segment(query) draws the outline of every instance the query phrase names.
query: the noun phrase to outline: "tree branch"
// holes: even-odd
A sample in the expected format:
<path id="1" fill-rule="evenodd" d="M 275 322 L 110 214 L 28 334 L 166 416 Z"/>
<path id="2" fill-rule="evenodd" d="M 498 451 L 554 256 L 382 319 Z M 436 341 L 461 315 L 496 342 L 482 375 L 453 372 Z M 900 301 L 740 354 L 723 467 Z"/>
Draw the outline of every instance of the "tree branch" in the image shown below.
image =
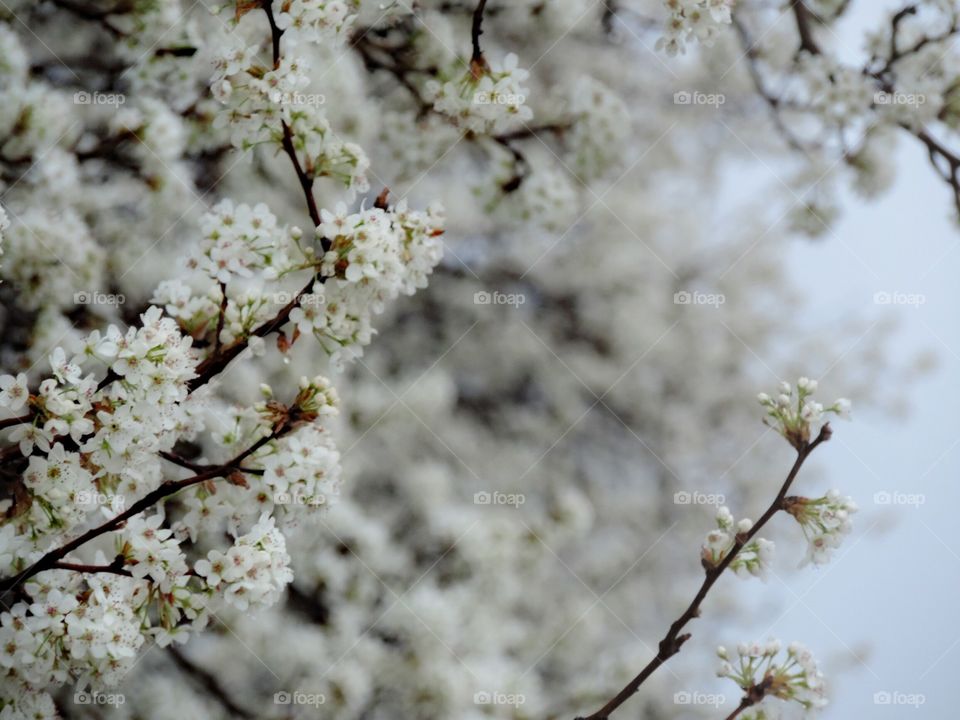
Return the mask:
<path id="1" fill-rule="evenodd" d="M 825 423 L 816 439 L 800 447 L 793 465 L 774 500 L 756 523 L 747 532 L 738 534 L 732 548 L 718 565 L 708 570 L 701 586 L 691 603 L 680 617 L 675 620 L 659 644 L 657 655 L 615 696 L 599 710 L 588 716 L 576 720 L 605 720 L 639 689 L 645 680 L 671 657 L 679 652 L 686 641 L 692 636 L 688 633 L 680 634 L 684 627 L 692 620 L 700 616 L 700 606 L 712 587 L 738 554 L 775 514 L 782 509 L 784 499 L 807 457 L 822 443 L 831 437 L 830 425 Z"/>
<path id="2" fill-rule="evenodd" d="M 821 53 L 820 47 L 813 35 L 812 27 L 813 21 L 813 15 L 803 0 L 794 0 L 792 8 L 800 38 L 800 50 L 808 52 L 813 55 L 817 55 Z"/>
<path id="3" fill-rule="evenodd" d="M 483 15 L 487 0 L 479 0 L 473 14 L 471 31 L 472 49 L 471 66 L 475 65 L 484 66 L 485 62 L 480 44 L 480 37 L 483 32 L 482 27 Z"/>
<path id="4" fill-rule="evenodd" d="M 292 423 L 288 421 L 268 435 L 261 438 L 230 461 L 185 479 L 177 481 L 168 480 L 133 504 L 125 511 L 84 533 L 57 549 L 47 553 L 31 565 L 16 575 L 0 580 L 0 592 L 5 594 L 25 581 L 43 571 L 56 568 L 65 556 L 94 539 L 106 533 L 119 529 L 128 520 L 166 498 L 194 485 L 225 476 L 235 471 L 243 471 L 242 463 L 249 457 L 267 443 L 280 436 L 290 429 Z"/>
<path id="5" fill-rule="evenodd" d="M 166 650 L 180 670 L 197 681 L 200 686 L 210 694 L 229 713 L 229 717 L 250 719 L 255 717 L 251 712 L 235 703 L 220 683 L 217 677 L 188 658 L 173 645 L 169 645 Z"/>

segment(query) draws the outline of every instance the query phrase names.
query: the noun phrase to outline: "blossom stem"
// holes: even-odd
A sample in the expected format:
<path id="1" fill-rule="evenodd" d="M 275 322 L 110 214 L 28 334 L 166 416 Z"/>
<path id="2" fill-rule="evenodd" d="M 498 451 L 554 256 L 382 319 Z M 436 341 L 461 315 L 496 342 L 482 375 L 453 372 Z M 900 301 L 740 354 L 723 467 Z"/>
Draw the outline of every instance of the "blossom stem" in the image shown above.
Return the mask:
<path id="1" fill-rule="evenodd" d="M 743 712 L 754 704 L 752 700 L 747 696 L 745 696 L 738 705 L 724 720 L 733 720 L 739 716 Z"/>
<path id="2" fill-rule="evenodd" d="M 700 615 L 700 606 L 715 583 L 740 552 L 774 515 L 783 508 L 783 501 L 807 457 L 823 442 L 829 439 L 832 434 L 828 424 L 824 424 L 815 440 L 801 445 L 797 450 L 797 457 L 775 498 L 757 522 L 746 532 L 738 534 L 734 545 L 719 564 L 707 570 L 702 584 L 691 603 L 680 617 L 675 620 L 659 644 L 657 654 L 622 690 L 600 709 L 591 715 L 578 717 L 577 720 L 605 720 L 635 693 L 647 678 L 670 658 L 679 652 L 686 641 L 691 637 L 690 633 L 680 634 L 684 627 L 692 620 Z"/>
<path id="3" fill-rule="evenodd" d="M 321 218 L 313 192 L 314 178 L 305 172 L 298 158 L 294 144 L 292 131 L 285 121 L 281 119 L 282 133 L 282 146 L 292 163 L 306 199 L 309 214 L 315 227 L 321 224 Z M 283 30 L 278 27 L 273 13 L 271 0 L 264 0 L 262 7 L 267 17 L 271 30 L 273 63 L 275 68 L 280 64 L 280 44 Z M 325 251 L 329 249 L 328 242 L 325 238 L 322 242 Z"/>

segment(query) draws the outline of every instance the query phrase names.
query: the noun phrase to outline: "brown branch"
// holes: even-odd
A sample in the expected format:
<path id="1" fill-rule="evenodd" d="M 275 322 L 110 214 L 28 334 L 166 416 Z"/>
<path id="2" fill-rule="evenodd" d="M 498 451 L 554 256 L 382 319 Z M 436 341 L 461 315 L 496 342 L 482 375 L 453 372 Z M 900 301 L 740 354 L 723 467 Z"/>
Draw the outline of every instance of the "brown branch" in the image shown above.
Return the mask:
<path id="1" fill-rule="evenodd" d="M 807 150 L 793 132 L 786 125 L 781 114 L 782 104 L 781 99 L 770 92 L 765 85 L 758 64 L 758 53 L 755 45 L 752 41 L 745 26 L 736 14 L 732 17 L 732 23 L 737 33 L 746 61 L 748 71 L 757 92 L 769 107 L 771 117 L 777 130 L 791 149 L 806 154 Z"/>
<path id="2" fill-rule="evenodd" d="M 162 500 L 192 486 L 228 475 L 235 471 L 244 471 L 242 464 L 245 460 L 267 443 L 279 437 L 292 427 L 288 421 L 268 435 L 261 438 L 229 462 L 211 468 L 186 479 L 176 481 L 168 480 L 133 504 L 125 511 L 86 532 L 57 549 L 47 553 L 31 565 L 16 575 L 0 580 L 0 590 L 4 595 L 30 578 L 43 571 L 56 568 L 65 556 L 94 539 L 106 533 L 119 529 L 129 519 L 137 515 Z"/>
<path id="3" fill-rule="evenodd" d="M 122 2 L 115 8 L 104 10 L 100 10 L 64 0 L 53 0 L 54 5 L 82 19 L 95 22 L 117 38 L 126 38 L 127 34 L 109 22 L 108 18 L 112 15 L 128 14 L 134 10 L 133 2 Z"/>
<path id="4" fill-rule="evenodd" d="M 32 412 L 22 416 L 13 417 L 0 420 L 0 429 L 4 429 L 9 427 L 32 422 L 35 416 Z"/>
<path id="5" fill-rule="evenodd" d="M 749 688 L 739 704 L 724 720 L 735 720 L 742 712 L 751 707 L 762 702 L 773 682 L 773 677 L 768 674 L 758 683 L 754 684 Z"/>
<path id="6" fill-rule="evenodd" d="M 214 342 L 214 355 L 221 349 L 221 341 L 220 337 L 224 326 L 228 302 L 226 285 L 222 280 L 219 284 L 222 296 L 216 328 Z"/>
<path id="7" fill-rule="evenodd" d="M 220 683 L 217 677 L 188 658 L 173 645 L 168 645 L 167 651 L 179 669 L 187 675 L 195 679 L 201 687 L 227 710 L 230 718 L 254 718 L 253 713 L 235 703 Z"/>
<path id="8" fill-rule="evenodd" d="M 926 146 L 931 164 L 938 173 L 951 188 L 954 195 L 954 200 L 958 213 L 960 213 L 960 156 L 949 149 L 924 129 L 916 130 L 906 125 L 902 125 L 902 127 L 916 137 Z M 941 161 L 946 163 L 946 167 L 941 166 Z"/>
<path id="9" fill-rule="evenodd" d="M 485 62 L 480 44 L 480 37 L 483 33 L 482 27 L 483 15 L 487 0 L 479 0 L 479 1 L 473 13 L 471 33 L 472 47 L 471 65 L 485 66 Z"/>
<path id="10" fill-rule="evenodd" d="M 707 569 L 703 583 L 691 603 L 680 617 L 675 620 L 659 644 L 657 655 L 615 696 L 599 710 L 586 717 L 581 716 L 576 720 L 605 720 L 639 689 L 641 684 L 670 658 L 679 652 L 686 641 L 691 637 L 690 633 L 680 634 L 685 626 L 700 615 L 700 606 L 712 587 L 741 551 L 775 514 L 782 509 L 784 499 L 807 457 L 822 443 L 831 437 L 830 425 L 825 423 L 816 439 L 800 446 L 794 463 L 774 500 L 756 523 L 746 533 L 738 533 L 732 548 L 718 565 Z"/>
<path id="11" fill-rule="evenodd" d="M 800 38 L 800 50 L 808 52 L 813 55 L 820 54 L 821 50 L 813 34 L 812 27 L 814 20 L 813 15 L 803 0 L 794 0 L 792 8 Z"/>
<path id="12" fill-rule="evenodd" d="M 305 172 L 298 158 L 293 141 L 293 133 L 285 121 L 281 120 L 282 132 L 282 146 L 292 163 L 306 199 L 309 214 L 315 227 L 322 223 L 313 193 L 314 178 Z M 275 69 L 280 63 L 280 46 L 283 30 L 277 26 L 273 12 L 271 0 L 263 0 L 262 7 L 267 17 L 271 31 L 272 45 L 272 58 Z M 329 245 L 322 242 L 325 250 L 329 249 Z"/>
<path id="13" fill-rule="evenodd" d="M 750 701 L 748 696 L 745 696 L 741 701 L 737 708 L 732 711 L 724 720 L 734 720 L 744 711 L 753 705 L 754 703 Z"/>
<path id="14" fill-rule="evenodd" d="M 51 569 L 63 569 L 83 573 L 108 573 L 131 577 L 133 573 L 125 568 L 125 559 L 123 555 L 117 555 L 111 563 L 107 565 L 96 565 L 84 564 L 61 561 L 56 562 Z"/>

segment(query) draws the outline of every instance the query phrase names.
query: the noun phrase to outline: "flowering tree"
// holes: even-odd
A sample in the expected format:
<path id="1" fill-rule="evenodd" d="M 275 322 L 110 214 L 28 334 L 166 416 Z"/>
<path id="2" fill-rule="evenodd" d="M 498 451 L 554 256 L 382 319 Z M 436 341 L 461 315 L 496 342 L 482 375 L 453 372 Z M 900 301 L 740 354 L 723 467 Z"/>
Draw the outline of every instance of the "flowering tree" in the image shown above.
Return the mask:
<path id="1" fill-rule="evenodd" d="M 4 363 L 11 372 L 0 377 L 4 489 L 0 582 L 0 718 L 93 716 L 104 702 L 130 717 L 287 717 L 323 706 L 335 717 L 609 717 L 653 677 L 652 712 L 662 713 L 673 680 L 655 675 L 691 638 L 687 628 L 725 571 L 763 577 L 773 564 L 773 542 L 757 536 L 781 510 L 799 523 L 808 562 L 824 563 L 849 529 L 854 503 L 834 491 L 818 497 L 789 495 L 809 455 L 831 436 L 826 414 L 848 415 L 848 400 L 821 406 L 807 377 L 759 398 L 767 422 L 797 453 L 778 488 L 730 475 L 752 438 L 749 355 L 789 352 L 776 376 L 813 364 L 830 374 L 836 358 L 811 342 L 797 346 L 780 316 L 757 307 L 755 292 L 787 300 L 774 250 L 756 247 L 761 227 L 714 246 L 692 214 L 710 214 L 709 192 L 729 162 L 757 155 L 746 143 L 719 149 L 683 130 L 719 124 L 738 137 L 757 133 L 765 152 L 795 166 L 786 213 L 793 229 L 821 235 L 836 214 L 831 186 L 847 168 L 857 189 L 872 195 L 888 185 L 888 142 L 895 133 L 915 137 L 960 204 L 960 162 L 948 143 L 956 122 L 957 75 L 948 43 L 959 27 L 953 2 L 906 5 L 870 36 L 868 65 L 849 68 L 834 57 L 832 29 L 850 3 L 793 1 L 787 8 L 713 0 L 657 2 L 376 3 L 242 0 L 214 9 L 177 2 L 83 2 L 3 3 L 0 31 Z M 723 674 L 743 691 L 732 717 L 764 712 L 778 699 L 809 710 L 825 703 L 823 680 L 808 650 L 767 642 L 719 650 Z M 665 504 L 698 487 L 767 508 L 756 522 L 737 520 L 722 503 L 701 551 L 701 584 L 691 598 L 648 580 L 698 571 L 685 546 L 659 540 L 677 525 L 702 532 L 702 517 L 673 518 Z M 653 625 L 645 604 L 677 606 L 665 631 Z M 755 467 L 771 468 L 782 457 L 765 445 Z M 860 395 L 869 376 L 839 382 Z M 705 258 L 719 253 L 726 272 L 718 276 Z M 665 64 L 685 50 L 702 62 Z M 681 377 L 721 378 L 688 387 Z M 717 78 L 715 62 L 739 67 Z M 689 352 L 707 337 L 712 350 Z"/>

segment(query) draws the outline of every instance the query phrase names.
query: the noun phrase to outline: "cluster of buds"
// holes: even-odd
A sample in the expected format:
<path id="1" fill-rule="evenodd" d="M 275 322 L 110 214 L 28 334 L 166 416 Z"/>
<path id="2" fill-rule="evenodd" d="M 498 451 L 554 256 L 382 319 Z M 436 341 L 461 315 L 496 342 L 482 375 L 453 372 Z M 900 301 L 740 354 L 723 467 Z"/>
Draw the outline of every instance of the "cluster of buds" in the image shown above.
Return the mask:
<path id="1" fill-rule="evenodd" d="M 736 656 L 732 658 L 725 647 L 719 647 L 717 653 L 721 661 L 717 676 L 730 678 L 741 688 L 754 705 L 760 702 L 767 696 L 798 703 L 806 710 L 821 708 L 827 704 L 824 692 L 823 678 L 810 651 L 798 643 L 791 643 L 786 650 L 786 656 L 778 658 L 781 652 L 781 643 L 776 640 L 770 640 L 765 643 L 756 642 L 748 644 L 741 643 L 736 649 Z"/>
<path id="2" fill-rule="evenodd" d="M 752 528 L 752 521 L 745 518 L 736 523 L 728 508 L 720 507 L 717 513 L 717 528 L 708 533 L 702 546 L 701 555 L 702 564 L 708 571 L 719 566 L 734 547 Z M 774 543 L 758 537 L 743 546 L 728 567 L 741 577 L 753 576 L 764 578 L 773 558 Z"/>
<path id="3" fill-rule="evenodd" d="M 859 510 L 852 498 L 840 495 L 837 490 L 830 490 L 824 497 L 810 498 L 795 496 L 784 498 L 783 509 L 795 517 L 801 527 L 808 542 L 808 552 L 803 564 L 825 564 L 830 558 L 833 549 L 839 546 L 844 536 L 852 530 L 852 524 L 849 516 Z"/>
<path id="4" fill-rule="evenodd" d="M 849 419 L 851 404 L 848 399 L 840 398 L 827 408 L 811 399 L 818 386 L 817 381 L 802 376 L 798 381 L 795 390 L 788 382 L 781 382 L 776 398 L 762 392 L 758 396 L 758 402 L 768 410 L 763 422 L 778 431 L 797 451 L 809 444 L 814 429 L 819 430 L 826 414 L 833 413 L 842 418 Z"/>
<path id="5" fill-rule="evenodd" d="M 339 401 L 336 391 L 328 379 L 322 376 L 317 376 L 311 380 L 301 376 L 298 393 L 292 404 L 288 406 L 275 399 L 272 388 L 266 384 L 261 384 L 260 391 L 264 399 L 254 407 L 262 418 L 276 429 L 285 425 L 295 426 L 310 423 L 321 417 L 336 415 Z"/>

